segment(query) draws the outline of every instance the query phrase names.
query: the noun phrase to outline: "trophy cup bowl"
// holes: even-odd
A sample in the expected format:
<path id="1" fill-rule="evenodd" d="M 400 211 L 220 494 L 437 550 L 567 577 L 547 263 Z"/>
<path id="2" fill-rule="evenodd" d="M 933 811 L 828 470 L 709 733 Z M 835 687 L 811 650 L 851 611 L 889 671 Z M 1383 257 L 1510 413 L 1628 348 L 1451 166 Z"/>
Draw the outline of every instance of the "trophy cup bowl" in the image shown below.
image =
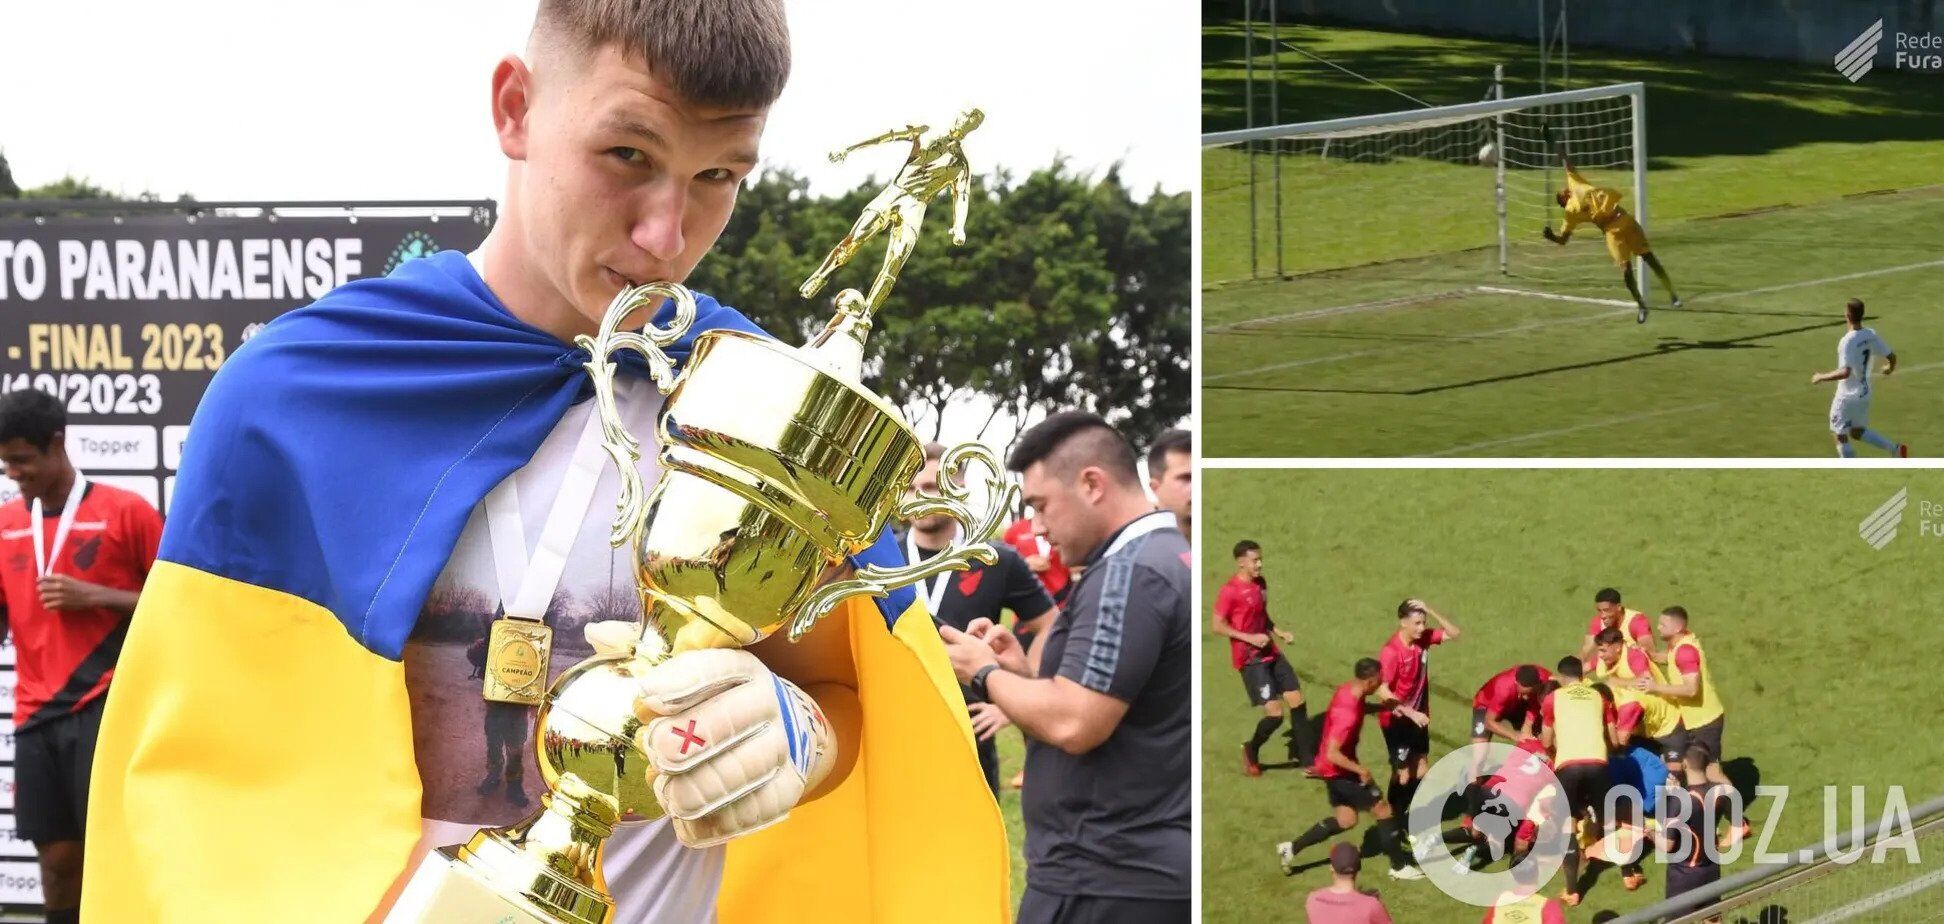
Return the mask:
<path id="1" fill-rule="evenodd" d="M 750 645 L 799 613 L 814 588 L 831 584 L 831 567 L 872 544 L 897 510 L 913 476 L 923 464 L 922 443 L 897 412 L 876 395 L 813 366 L 792 347 L 741 332 L 714 331 L 697 339 L 688 372 L 667 398 L 660 435 L 664 473 L 649 498 L 636 548 L 637 583 L 654 603 L 648 617 L 676 648 L 711 647 L 722 642 Z"/>
<path id="2" fill-rule="evenodd" d="M 870 545 L 895 515 L 916 516 L 942 510 L 961 519 L 964 540 L 938 558 L 985 559 L 992 554 L 976 544 L 995 530 L 1013 489 L 997 480 L 998 463 L 979 446 L 958 446 L 944 463 L 954 474 L 975 460 L 992 470 L 992 502 L 981 516 L 973 516 L 957 484 L 934 496 L 905 500 L 906 487 L 923 463 L 923 444 L 894 408 L 859 384 L 842 379 L 778 341 L 734 331 L 713 331 L 698 337 L 686 368 L 666 400 L 657 436 L 664 473 L 620 532 L 635 539 L 634 567 L 648 625 L 633 655 L 596 656 L 570 668 L 557 678 L 539 712 L 537 740 L 541 776 L 549 786 L 569 772 L 617 800 L 624 819 L 658 818 L 651 762 L 633 741 L 642 724 L 632 708 L 641 673 L 676 651 L 752 644 L 789 624 L 794 638 L 846 597 L 889 589 L 952 566 L 935 558 L 918 566 L 843 578 L 845 559 Z"/>

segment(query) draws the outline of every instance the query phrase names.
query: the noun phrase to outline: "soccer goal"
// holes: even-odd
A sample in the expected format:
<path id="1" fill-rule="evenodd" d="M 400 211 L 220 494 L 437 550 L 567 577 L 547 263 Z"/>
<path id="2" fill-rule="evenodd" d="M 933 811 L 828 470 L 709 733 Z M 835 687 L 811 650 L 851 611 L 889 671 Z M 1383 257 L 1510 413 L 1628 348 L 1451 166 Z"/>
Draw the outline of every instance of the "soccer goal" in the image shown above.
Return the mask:
<path id="1" fill-rule="evenodd" d="M 1496 75 L 1491 95 L 1481 102 L 1204 134 L 1204 284 L 1299 275 L 1339 268 L 1446 255 L 1481 278 L 1543 288 L 1586 281 L 1589 272 L 1610 288 L 1613 272 L 1596 228 L 1581 228 L 1570 246 L 1560 248 L 1542 239 L 1541 228 L 1560 217 L 1553 193 L 1564 185 L 1561 150 L 1588 181 L 1623 192 L 1623 207 L 1648 227 L 1647 146 L 1644 85 L 1629 83 L 1507 98 Z M 1648 276 L 1635 268 L 1644 288 Z"/>

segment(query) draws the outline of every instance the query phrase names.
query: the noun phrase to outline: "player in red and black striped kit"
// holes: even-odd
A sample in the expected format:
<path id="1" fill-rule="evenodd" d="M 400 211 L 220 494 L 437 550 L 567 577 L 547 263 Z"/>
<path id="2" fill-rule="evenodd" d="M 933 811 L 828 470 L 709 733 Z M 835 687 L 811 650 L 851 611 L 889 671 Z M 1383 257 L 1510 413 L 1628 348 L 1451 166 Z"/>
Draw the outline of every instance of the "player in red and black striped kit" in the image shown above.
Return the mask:
<path id="1" fill-rule="evenodd" d="M 1511 743 L 1539 735 L 1543 727 L 1539 706 L 1552 675 L 1545 669 L 1529 663 L 1509 668 L 1495 675 L 1479 688 L 1474 697 L 1471 736 L 1475 744 L 1489 743 L 1496 734 Z"/>
<path id="2" fill-rule="evenodd" d="M 73 467 L 65 449 L 67 419 L 60 401 L 38 390 L 20 390 L 0 398 L 0 462 L 22 496 L 0 507 L 0 638 L 11 632 L 16 650 L 17 681 L 14 704 L 16 805 L 18 834 L 36 845 L 48 924 L 78 922 L 87 795 L 95 742 L 105 697 L 138 594 L 156 555 L 162 523 L 154 508 L 134 493 L 89 481 Z"/>
<path id="3" fill-rule="evenodd" d="M 1261 577 L 1262 559 L 1259 543 L 1244 539 L 1233 548 L 1237 571 L 1218 591 L 1210 630 L 1230 639 L 1232 663 L 1240 673 L 1252 705 L 1262 708 L 1264 714 L 1251 738 L 1243 744 L 1243 771 L 1250 776 L 1261 776 L 1260 749 L 1281 724 L 1285 709 L 1290 717 L 1288 754 L 1291 762 L 1301 767 L 1314 761 L 1316 744 L 1297 676 L 1271 634 L 1291 643 L 1293 635 L 1275 627 L 1266 609 L 1266 581 Z"/>
<path id="4" fill-rule="evenodd" d="M 1378 837 L 1391 859 L 1391 878 L 1411 880 L 1423 878 L 1425 874 L 1414 865 L 1408 851 L 1404 849 L 1404 817 L 1395 815 L 1376 787 L 1371 772 L 1358 762 L 1355 754 L 1365 713 L 1394 709 L 1418 722 L 1426 721 L 1421 713 L 1393 701 L 1370 702 L 1366 699 L 1381 686 L 1381 666 L 1375 659 L 1365 658 L 1356 663 L 1352 680 L 1337 688 L 1326 713 L 1322 743 L 1314 765 L 1315 775 L 1324 780 L 1332 813 L 1291 842 L 1278 843 L 1277 850 L 1285 875 L 1292 873 L 1295 856 L 1303 850 L 1322 843 L 1354 825 L 1359 812 L 1368 811 L 1377 822 Z"/>
<path id="5" fill-rule="evenodd" d="M 1397 701 L 1425 717 L 1424 724 L 1406 718 L 1396 710 L 1385 711 L 1378 716 L 1392 773 L 1386 796 L 1396 816 L 1407 815 L 1411 801 L 1428 768 L 1429 733 L 1428 660 L 1429 648 L 1460 638 L 1461 629 L 1419 599 L 1406 599 L 1397 609 L 1398 629 L 1378 653 L 1383 683 L 1378 695 L 1383 699 Z M 1437 621 L 1439 629 L 1426 628 L 1427 618 Z"/>

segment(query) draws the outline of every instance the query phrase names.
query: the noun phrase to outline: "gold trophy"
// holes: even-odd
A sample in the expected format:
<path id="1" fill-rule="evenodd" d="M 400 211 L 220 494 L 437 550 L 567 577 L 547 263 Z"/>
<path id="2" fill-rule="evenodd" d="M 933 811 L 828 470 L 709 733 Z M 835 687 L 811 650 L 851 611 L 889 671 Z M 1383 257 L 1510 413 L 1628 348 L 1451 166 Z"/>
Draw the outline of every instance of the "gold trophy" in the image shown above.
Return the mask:
<path id="1" fill-rule="evenodd" d="M 653 819 L 664 814 L 652 791 L 653 764 L 636 743 L 640 675 L 679 651 L 753 644 L 785 626 L 794 642 L 845 599 L 892 589 L 997 556 L 985 545 L 1018 495 L 990 451 L 973 443 L 953 447 L 941 461 L 940 494 L 901 499 L 923 461 L 922 442 L 895 407 L 859 384 L 864 336 L 915 242 L 927 199 L 949 189 L 956 198 L 952 239 L 962 243 L 970 180 L 959 141 L 983 119 L 972 109 L 935 139 L 918 125 L 859 144 L 911 140 L 911 159 L 802 289 L 806 299 L 871 236 L 888 229 L 894 238 L 868 297 L 851 288 L 836 295 L 837 315 L 803 348 L 736 331 L 712 330 L 699 336 L 680 375 L 662 350 L 679 339 L 695 318 L 694 297 L 680 284 L 656 283 L 625 290 L 609 305 L 597 337 L 582 336 L 607 449 L 622 477 L 613 544 L 633 543 L 635 578 L 647 619 L 631 652 L 593 656 L 564 671 L 551 685 L 536 719 L 538 767 L 549 789 L 537 814 L 514 826 L 482 831 L 464 845 L 434 851 L 414 874 L 387 921 L 607 924 L 613 916 L 600 865 L 601 845 L 618 821 Z M 630 349 L 643 356 L 666 399 L 656 432 L 663 475 L 650 488 L 637 472 L 641 441 L 623 427 L 615 402 L 613 352 Z M 866 567 L 849 574 L 848 558 L 872 545 L 890 520 L 948 514 L 963 527 L 951 546 L 928 560 L 892 569 Z M 623 319 L 658 305 L 672 300 L 676 314 L 667 326 L 624 332 Z M 967 470 L 975 463 L 984 468 L 984 510 L 974 510 Z"/>

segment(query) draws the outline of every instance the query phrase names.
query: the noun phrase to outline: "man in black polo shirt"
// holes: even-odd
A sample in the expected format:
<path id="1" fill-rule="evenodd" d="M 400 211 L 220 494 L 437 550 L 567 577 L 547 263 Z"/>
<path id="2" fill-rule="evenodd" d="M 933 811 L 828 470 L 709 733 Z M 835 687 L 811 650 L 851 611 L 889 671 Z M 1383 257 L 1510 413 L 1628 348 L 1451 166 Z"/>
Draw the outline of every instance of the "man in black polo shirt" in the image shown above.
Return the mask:
<path id="1" fill-rule="evenodd" d="M 1018 917 L 1020 924 L 1171 924 L 1190 920 L 1191 591 L 1188 545 L 1168 511 L 1153 511 L 1140 482 L 1133 451 L 1120 434 L 1095 414 L 1057 413 L 1022 435 L 1008 466 L 1022 475 L 1024 499 L 1037 511 L 1036 525 L 1067 561 L 1087 565 L 1065 608 L 1027 653 L 1005 627 L 980 619 L 963 631 L 940 627 L 959 679 L 1000 707 L 1028 737 L 1027 772 L 1022 804 L 1026 831 L 1027 886 Z"/>
<path id="2" fill-rule="evenodd" d="M 1056 611 L 1052 598 L 1017 551 L 1002 543 L 988 543 L 998 555 L 998 562 L 989 566 L 975 561 L 966 571 L 949 572 L 919 583 L 916 587 L 928 610 L 941 623 L 963 631 L 977 618 L 999 623 L 1002 609 L 1011 609 L 1022 623 L 1046 625 Z M 990 788 L 997 797 L 999 758 L 994 735 L 1011 722 L 1002 710 L 968 690 L 964 691 L 972 725 L 978 744 L 979 760 Z M 958 532 L 957 521 L 942 513 L 913 521 L 903 540 L 908 561 L 927 560 L 948 547 Z M 925 463 L 913 480 L 912 489 L 927 496 L 939 493 L 939 467 L 946 447 L 936 442 L 925 445 Z"/>

